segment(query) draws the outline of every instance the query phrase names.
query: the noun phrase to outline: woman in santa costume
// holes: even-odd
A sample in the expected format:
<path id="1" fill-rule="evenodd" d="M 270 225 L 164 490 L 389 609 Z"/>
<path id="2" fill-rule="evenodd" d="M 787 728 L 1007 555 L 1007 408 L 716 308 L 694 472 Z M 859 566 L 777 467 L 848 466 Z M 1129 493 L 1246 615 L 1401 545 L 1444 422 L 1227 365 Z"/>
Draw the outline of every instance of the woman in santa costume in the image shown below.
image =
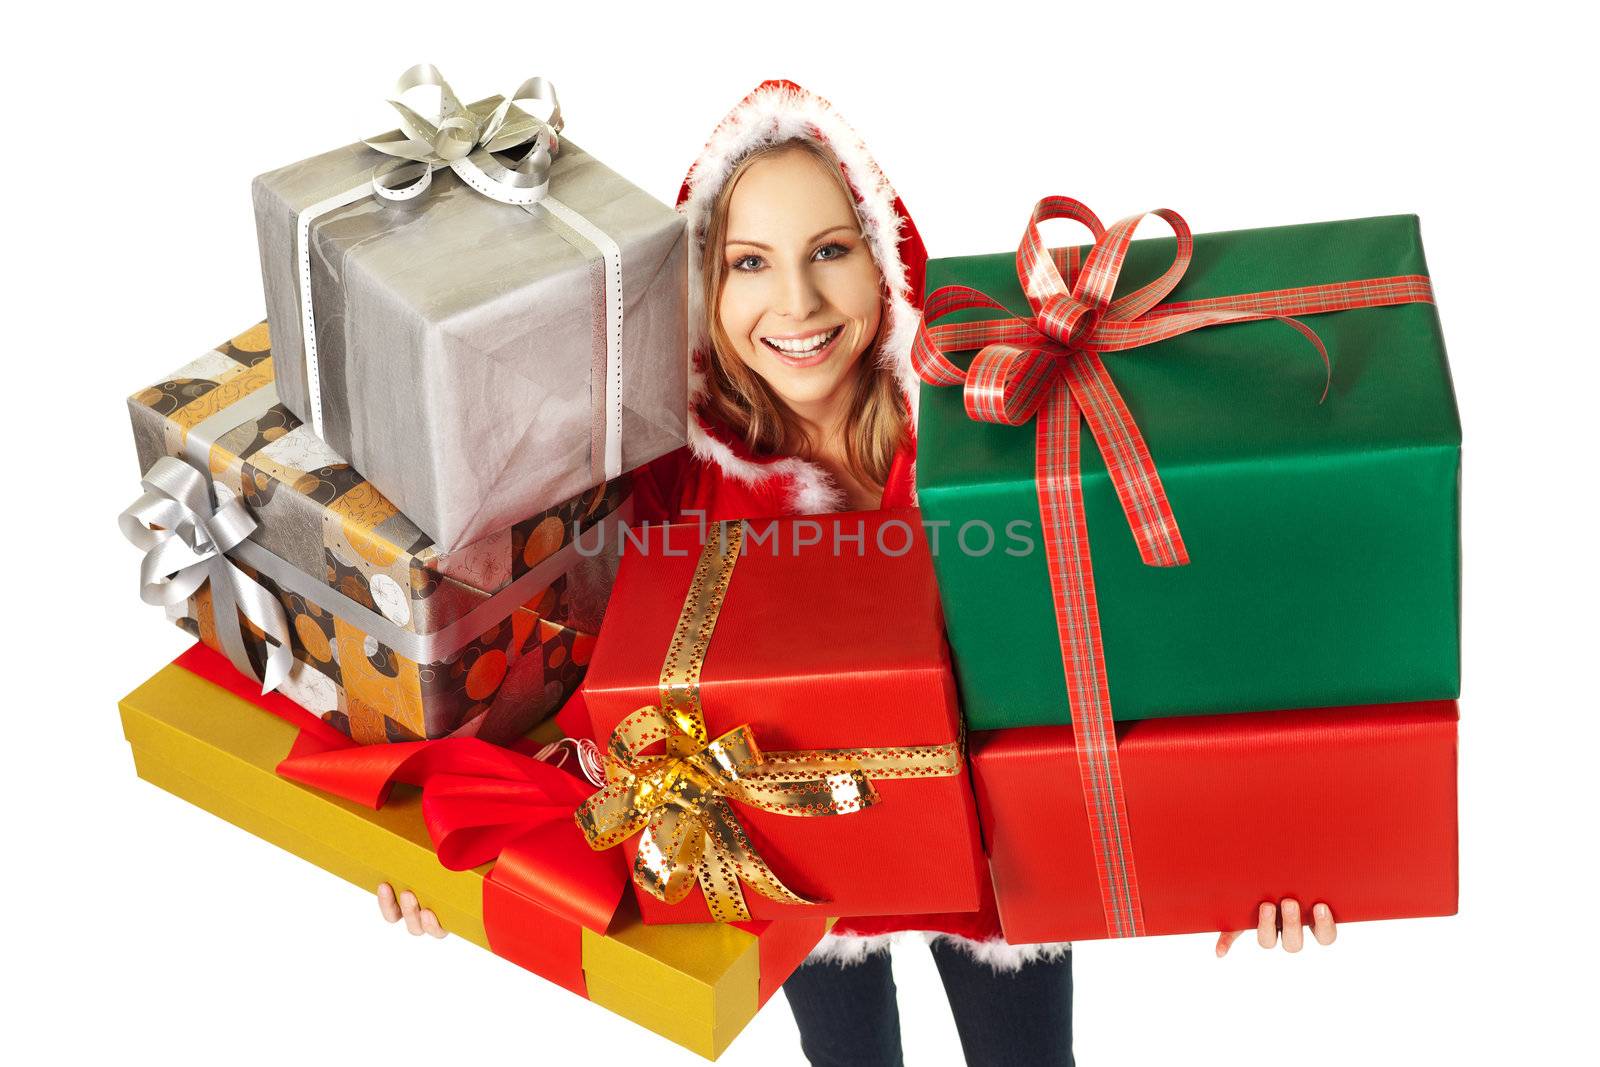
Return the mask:
<path id="1" fill-rule="evenodd" d="M 910 361 L 927 255 L 914 224 L 862 142 L 826 101 L 788 82 L 771 81 L 746 96 L 716 128 L 678 196 L 690 236 L 691 407 L 688 447 L 652 464 L 635 482 L 636 515 L 649 519 L 770 517 L 912 505 L 916 379 Z M 900 1035 L 887 948 L 898 935 L 917 930 L 928 935 L 971 1063 L 1022 1061 L 1041 1065 L 1070 1062 L 1070 945 L 1012 947 L 1002 940 L 991 894 L 975 914 L 843 919 L 783 987 L 813 1065 L 899 1063 Z"/>
<path id="2" fill-rule="evenodd" d="M 758 518 L 913 505 L 917 380 L 910 361 L 927 256 L 914 224 L 863 144 L 826 101 L 789 82 L 770 80 L 749 94 L 718 125 L 678 195 L 690 232 L 691 395 L 687 445 L 635 474 L 636 517 L 644 521 Z M 1011 946 L 1002 937 L 988 880 L 981 908 L 976 913 L 842 919 L 784 986 L 807 1057 L 815 1067 L 894 1065 L 902 1062 L 899 1024 L 888 947 L 895 938 L 917 931 L 928 940 L 949 999 L 968 1064 L 1072 1064 L 1070 944 Z M 379 903 L 390 922 L 404 917 L 411 932 L 442 933 L 435 918 L 411 897 L 382 886 Z M 1283 902 L 1284 947 L 1300 947 L 1298 908 Z M 1266 904 L 1259 934 L 1264 947 L 1276 940 L 1278 908 Z M 1332 919 L 1319 904 L 1314 932 L 1323 943 L 1332 939 Z M 1234 937 L 1230 933 L 1217 942 L 1219 956 Z"/>

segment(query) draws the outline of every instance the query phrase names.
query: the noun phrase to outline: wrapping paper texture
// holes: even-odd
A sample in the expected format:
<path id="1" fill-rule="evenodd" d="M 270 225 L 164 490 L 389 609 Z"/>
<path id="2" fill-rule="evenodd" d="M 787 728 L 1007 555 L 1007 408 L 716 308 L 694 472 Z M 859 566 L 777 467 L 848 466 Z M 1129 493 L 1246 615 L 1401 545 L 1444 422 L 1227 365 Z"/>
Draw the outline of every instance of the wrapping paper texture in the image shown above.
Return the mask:
<path id="1" fill-rule="evenodd" d="M 1158 568 L 1143 565 L 1093 439 L 1083 433 L 1082 486 L 1113 710 L 1117 719 L 1454 698 L 1459 690 L 1459 426 L 1436 307 L 1416 304 L 1305 316 L 1326 343 L 1332 360 L 1332 391 L 1320 406 L 1324 367 L 1301 334 L 1272 321 L 1212 328 L 1103 360 L 1149 445 L 1192 559 L 1186 567 Z M 964 708 L 975 730 L 1066 722 L 1070 716 L 1062 671 L 1030 668 L 1060 661 L 1034 478 L 1035 428 L 979 424 L 965 416 L 960 389 L 923 387 L 919 418 L 918 497 L 927 519 L 944 531 L 935 559 Z M 1427 273 L 1414 216 L 1197 235 L 1192 263 L 1172 301 L 1374 277 Z M 1012 253 L 933 260 L 927 285 L 970 284 L 1019 312 L 1026 311 Z M 1134 241 L 1119 294 L 1152 280 L 1173 258 L 1171 239 Z M 999 548 L 986 554 L 959 551 L 954 535 L 972 522 L 993 529 Z M 1033 550 L 1010 552 L 1012 522 Z"/>
<path id="2" fill-rule="evenodd" d="M 322 216 L 310 228 L 313 293 L 325 437 L 442 547 L 453 550 L 604 481 L 596 419 L 604 407 L 604 262 L 596 249 L 543 207 L 524 208 L 492 202 L 443 169 L 417 200 L 397 204 L 370 197 Z M 550 193 L 608 235 L 621 248 L 623 325 L 621 353 L 622 470 L 631 470 L 684 443 L 687 404 L 686 247 L 682 218 L 564 138 L 550 174 Z M 269 320 L 277 338 L 280 388 L 285 407 L 308 421 L 310 404 L 301 332 L 296 229 L 301 210 L 362 183 L 385 156 L 355 143 L 259 176 L 253 190 Z"/>
<path id="3" fill-rule="evenodd" d="M 1147 931 L 1153 935 L 1253 928 L 1259 902 L 1294 898 L 1305 908 L 1324 901 L 1339 922 L 1455 914 L 1457 898 L 1456 707 L 1452 700 L 1398 705 L 1156 719 L 1118 725 L 1118 747 Z M 972 764 L 1002 927 L 1007 940 L 1017 944 L 1107 937 L 1084 802 L 1076 773 L 1072 728 L 1053 725 L 973 733 Z"/>
<path id="4" fill-rule="evenodd" d="M 401 790 L 381 809 L 373 810 L 299 786 L 276 775 L 273 768 L 289 751 L 296 733 L 288 724 L 254 707 L 251 702 L 172 664 L 122 699 L 122 721 L 141 777 L 367 890 L 382 880 L 417 893 L 450 932 L 488 949 L 482 909 L 483 879 L 490 866 L 453 872 L 438 864 L 423 823 L 418 794 Z M 826 921 L 695 927 L 645 927 L 629 909 L 625 906 L 604 936 L 578 928 L 588 999 L 711 1059 L 720 1054 L 824 932 Z M 558 736 L 553 723 L 546 723 L 539 736 Z"/>
<path id="5" fill-rule="evenodd" d="M 613 550 L 575 559 L 572 569 L 513 604 L 459 649 L 428 663 L 413 662 L 332 609 L 337 593 L 408 633 L 427 635 L 446 629 L 571 542 L 574 528 L 584 529 L 617 511 L 626 499 L 626 481 L 607 483 L 455 552 L 442 553 L 410 520 L 278 402 L 265 325 L 240 335 L 128 399 L 141 472 L 165 454 L 204 464 L 224 490 L 241 495 L 259 524 L 251 540 L 330 592 L 322 599 L 285 589 L 248 566 L 244 568 L 277 595 L 288 617 L 296 662 L 284 690 L 298 702 L 366 742 L 407 740 L 465 731 L 498 740 L 517 736 L 565 701 L 581 677 L 607 602 L 617 560 Z M 218 647 L 208 587 L 201 587 L 174 620 L 212 647 Z M 265 636 L 245 622 L 246 643 L 258 667 L 265 652 Z"/>
<path id="6" fill-rule="evenodd" d="M 700 693 L 709 738 L 747 723 L 763 752 L 938 745 L 957 741 L 961 730 L 931 566 L 913 511 L 751 522 L 705 660 Z M 873 781 L 882 801 L 853 814 L 803 819 L 732 804 L 741 825 L 778 878 L 834 915 L 964 912 L 978 907 L 982 859 L 969 778 L 964 770 L 957 776 Z M 582 689 L 596 739 L 604 743 L 618 723 L 641 706 L 657 703 L 663 661 L 694 573 L 702 541 L 696 526 L 650 527 L 643 548 L 625 547 L 613 605 Z M 640 911 L 646 923 L 706 922 L 711 914 L 697 888 L 679 904 L 668 904 L 638 890 Z M 819 906 L 779 903 L 746 888 L 745 900 L 756 919 L 814 914 Z M 910 549 L 895 557 L 877 550 L 878 531 L 890 523 L 897 528 L 886 543 Z M 792 552 L 798 528 L 803 541 L 812 537 L 809 523 L 822 530 L 820 542 Z M 862 539 L 833 554 L 835 528 Z M 639 848 L 637 834 L 622 844 L 631 863 Z"/>

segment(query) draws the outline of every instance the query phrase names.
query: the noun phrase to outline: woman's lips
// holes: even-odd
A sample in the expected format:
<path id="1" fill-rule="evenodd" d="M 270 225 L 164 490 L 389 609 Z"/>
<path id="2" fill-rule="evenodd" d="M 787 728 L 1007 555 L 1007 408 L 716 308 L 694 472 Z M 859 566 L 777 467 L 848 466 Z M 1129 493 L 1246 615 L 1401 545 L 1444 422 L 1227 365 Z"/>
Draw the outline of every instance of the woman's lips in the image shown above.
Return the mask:
<path id="1" fill-rule="evenodd" d="M 821 363 L 830 355 L 843 333 L 843 326 L 836 326 L 827 331 L 817 331 L 809 335 L 793 338 L 777 338 L 778 340 L 795 341 L 804 340 L 821 335 L 828 335 L 828 340 L 818 348 L 804 352 L 793 352 L 780 348 L 765 337 L 761 338 L 764 347 L 787 366 L 798 368 L 810 367 Z"/>

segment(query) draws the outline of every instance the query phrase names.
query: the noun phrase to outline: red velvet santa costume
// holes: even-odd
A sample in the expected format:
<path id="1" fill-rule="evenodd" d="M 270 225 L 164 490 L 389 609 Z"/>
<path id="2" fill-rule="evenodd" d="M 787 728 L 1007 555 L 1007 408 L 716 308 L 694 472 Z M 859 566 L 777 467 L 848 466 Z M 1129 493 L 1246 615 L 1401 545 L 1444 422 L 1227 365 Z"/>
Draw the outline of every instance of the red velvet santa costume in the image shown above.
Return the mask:
<path id="1" fill-rule="evenodd" d="M 678 199 L 694 241 L 689 255 L 690 387 L 689 446 L 654 462 L 636 477 L 636 516 L 648 520 L 676 519 L 693 510 L 713 520 L 824 513 L 843 509 L 844 495 L 822 467 L 796 456 L 754 456 L 734 432 L 710 419 L 697 404 L 706 394 L 710 347 L 702 298 L 701 247 L 711 209 L 734 167 L 753 149 L 795 138 L 818 143 L 835 156 L 854 195 L 862 233 L 887 284 L 888 307 L 874 352 L 867 353 L 895 376 L 914 421 L 918 384 L 909 356 L 918 318 L 927 254 L 910 216 L 862 142 L 826 101 L 787 81 L 767 81 L 747 96 L 723 119 L 689 172 Z M 1059 954 L 1067 945 L 1009 946 L 1002 939 L 987 879 L 982 910 L 969 914 L 843 919 L 811 956 L 846 961 L 886 948 L 899 933 L 921 931 L 930 937 L 947 937 L 998 968 L 1014 968 L 1031 959 Z M 884 508 L 913 505 L 915 438 L 909 434 L 894 458 L 881 502 Z"/>

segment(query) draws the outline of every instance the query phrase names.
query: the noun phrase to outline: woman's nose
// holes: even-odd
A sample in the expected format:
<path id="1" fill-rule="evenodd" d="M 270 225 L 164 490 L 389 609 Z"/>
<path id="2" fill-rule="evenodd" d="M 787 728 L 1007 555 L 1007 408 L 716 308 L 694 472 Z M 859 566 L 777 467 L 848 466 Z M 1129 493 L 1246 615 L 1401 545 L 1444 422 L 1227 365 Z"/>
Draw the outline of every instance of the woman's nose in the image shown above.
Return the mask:
<path id="1" fill-rule="evenodd" d="M 820 291 L 808 271 L 802 268 L 785 271 L 780 281 L 781 289 L 776 310 L 787 317 L 803 320 L 813 315 L 821 306 L 823 302 Z"/>

